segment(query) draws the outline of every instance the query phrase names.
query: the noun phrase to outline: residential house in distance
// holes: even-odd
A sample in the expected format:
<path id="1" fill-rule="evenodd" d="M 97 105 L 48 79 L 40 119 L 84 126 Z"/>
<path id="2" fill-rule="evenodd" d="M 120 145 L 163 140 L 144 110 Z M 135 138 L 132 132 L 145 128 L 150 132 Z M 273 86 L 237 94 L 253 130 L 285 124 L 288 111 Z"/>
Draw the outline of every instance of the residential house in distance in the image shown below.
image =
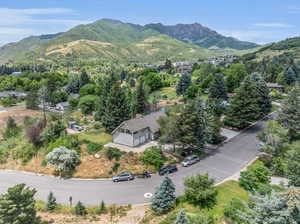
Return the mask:
<path id="1" fill-rule="evenodd" d="M 280 85 L 276 83 L 266 83 L 268 88 L 269 88 L 270 91 L 275 90 L 281 93 L 285 92 L 284 91 L 284 86 L 282 85 Z"/>
<path id="2" fill-rule="evenodd" d="M 17 98 L 22 98 L 22 99 L 26 97 L 27 95 L 27 94 L 23 92 L 13 91 L 3 91 L 1 92 L 0 93 L 0 98 L 2 98 L 10 96 Z"/>
<path id="3" fill-rule="evenodd" d="M 154 140 L 159 137 L 159 133 L 160 127 L 158 122 L 159 118 L 165 116 L 165 113 L 161 111 L 157 111 L 145 116 L 139 116 L 133 119 L 125 121 L 120 125 L 112 132 L 113 138 L 113 143 L 124 145 L 132 147 L 136 147 L 146 143 L 146 142 Z"/>

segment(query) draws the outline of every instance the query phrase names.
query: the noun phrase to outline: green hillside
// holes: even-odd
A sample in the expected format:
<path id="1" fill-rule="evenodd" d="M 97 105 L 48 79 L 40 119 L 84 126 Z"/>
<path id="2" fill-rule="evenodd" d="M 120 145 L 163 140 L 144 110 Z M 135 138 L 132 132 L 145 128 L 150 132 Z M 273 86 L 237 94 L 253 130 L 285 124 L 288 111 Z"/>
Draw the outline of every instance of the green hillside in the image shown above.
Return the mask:
<path id="1" fill-rule="evenodd" d="M 262 60 L 266 58 L 271 58 L 275 56 L 285 55 L 289 55 L 291 57 L 295 59 L 300 59 L 300 37 L 293 37 L 295 38 L 291 38 L 275 43 L 269 44 L 255 52 L 247 54 L 243 57 L 247 60 L 254 60 L 258 61 Z"/>
<path id="2" fill-rule="evenodd" d="M 197 60 L 200 58 L 210 57 L 218 55 L 223 55 L 229 53 L 239 54 L 238 50 L 230 48 L 214 48 L 208 49 L 194 44 L 187 41 L 182 41 L 169 35 L 164 34 L 147 26 L 143 26 L 121 22 L 116 20 L 104 19 L 85 25 L 79 25 L 64 33 L 60 33 L 55 35 L 46 35 L 26 38 L 16 43 L 6 45 L 0 48 L 0 63 L 4 63 L 10 61 L 43 60 L 63 59 L 67 60 L 82 59 L 91 59 L 95 58 L 110 59 L 127 62 L 156 62 L 165 60 L 167 58 L 174 60 Z M 208 34 L 207 39 L 212 38 Z"/>

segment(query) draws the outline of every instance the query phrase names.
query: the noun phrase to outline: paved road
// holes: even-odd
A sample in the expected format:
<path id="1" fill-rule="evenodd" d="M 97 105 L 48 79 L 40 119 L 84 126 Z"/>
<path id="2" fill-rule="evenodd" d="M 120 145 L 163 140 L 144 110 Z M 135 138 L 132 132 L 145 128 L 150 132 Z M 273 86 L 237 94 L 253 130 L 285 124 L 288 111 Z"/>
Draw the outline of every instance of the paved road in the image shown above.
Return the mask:
<path id="1" fill-rule="evenodd" d="M 2 170 L 0 173 L 0 193 L 6 192 L 7 188 L 20 183 L 24 183 L 38 190 L 37 198 L 45 200 L 50 191 L 53 191 L 59 203 L 67 204 L 69 196 L 72 196 L 74 203 L 79 200 L 88 205 L 98 205 L 102 199 L 107 203 L 126 204 L 134 204 L 147 203 L 151 199 L 146 199 L 144 196 L 145 193 L 153 193 L 156 186 L 161 182 L 161 177 L 157 175 L 153 175 L 151 179 L 139 179 L 129 182 L 113 183 L 109 180 L 74 180 L 76 179 L 62 180 L 54 177 L 42 176 Z M 258 153 L 258 141 L 255 135 L 264 127 L 264 121 L 259 123 L 232 139 L 221 147 L 213 154 L 206 157 L 197 164 L 187 168 L 180 168 L 178 172 L 170 175 L 176 185 L 177 194 L 181 194 L 184 190 L 183 181 L 185 177 L 200 173 L 208 173 L 210 177 L 214 178 L 218 183 L 240 171 L 246 165 L 256 157 Z"/>

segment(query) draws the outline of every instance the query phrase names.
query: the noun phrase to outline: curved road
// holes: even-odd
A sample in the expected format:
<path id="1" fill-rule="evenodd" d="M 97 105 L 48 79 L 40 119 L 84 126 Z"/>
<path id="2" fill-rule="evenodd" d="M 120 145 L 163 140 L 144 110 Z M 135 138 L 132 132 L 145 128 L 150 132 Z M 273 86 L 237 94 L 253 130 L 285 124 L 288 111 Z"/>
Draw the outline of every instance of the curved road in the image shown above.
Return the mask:
<path id="1" fill-rule="evenodd" d="M 103 200 L 109 204 L 113 203 L 120 204 L 137 204 L 149 202 L 151 200 L 144 197 L 145 193 L 153 193 L 156 187 L 161 182 L 162 176 L 154 175 L 149 179 L 135 179 L 134 181 L 126 182 L 114 183 L 110 180 L 83 180 L 73 179 L 63 180 L 58 178 L 12 171 L 0 170 L 0 193 L 4 193 L 7 188 L 20 183 L 24 183 L 31 187 L 36 188 L 38 192 L 36 196 L 39 199 L 45 200 L 51 190 L 56 197 L 58 202 L 68 204 L 69 195 L 73 197 L 73 204 L 79 200 L 88 205 L 98 205 Z M 176 194 L 180 194 L 184 191 L 183 181 L 185 177 L 200 173 L 208 173 L 210 177 L 215 179 L 216 184 L 235 174 L 238 172 L 257 156 L 259 145 L 255 135 L 264 127 L 264 122 L 261 121 L 232 139 L 216 150 L 214 154 L 209 155 L 196 164 L 186 168 L 180 168 L 178 172 L 170 175 L 176 186 Z"/>

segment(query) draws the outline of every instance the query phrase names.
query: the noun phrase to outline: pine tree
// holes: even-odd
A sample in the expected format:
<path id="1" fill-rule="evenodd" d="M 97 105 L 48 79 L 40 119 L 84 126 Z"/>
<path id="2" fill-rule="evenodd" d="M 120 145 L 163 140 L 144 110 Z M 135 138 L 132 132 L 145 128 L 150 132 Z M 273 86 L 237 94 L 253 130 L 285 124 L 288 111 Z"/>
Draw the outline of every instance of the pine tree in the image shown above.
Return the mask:
<path id="1" fill-rule="evenodd" d="M 143 114 L 145 112 L 146 108 L 146 94 L 144 86 L 144 82 L 142 81 L 141 80 L 137 87 L 136 94 L 136 112 L 139 114 Z"/>
<path id="2" fill-rule="evenodd" d="M 211 84 L 210 83 L 209 93 L 209 97 L 211 98 L 227 100 L 228 99 L 227 94 L 225 83 L 223 75 L 219 74 L 216 74 Z"/>
<path id="3" fill-rule="evenodd" d="M 37 213 L 35 207 L 35 203 L 34 196 L 37 191 L 26 188 L 25 184 L 20 184 L 15 186 L 8 189 L 7 193 L 0 196 L 0 223 L 3 224 L 40 224 L 41 222 L 39 218 L 37 217 Z"/>
<path id="4" fill-rule="evenodd" d="M 102 123 L 104 127 L 105 127 L 107 131 L 112 131 L 117 127 L 125 120 L 129 119 L 130 117 L 130 105 L 128 102 L 125 91 L 124 90 L 120 85 L 120 83 L 116 83 L 111 89 L 108 95 L 106 102 L 105 101 L 106 106 L 104 109 L 103 117 L 102 115 L 101 119 Z"/>
<path id="5" fill-rule="evenodd" d="M 227 125 L 238 128 L 245 128 L 253 122 L 263 117 L 263 115 L 261 112 L 261 97 L 258 92 L 256 83 L 248 76 L 237 90 L 235 95 L 230 102 L 231 104 L 226 113 L 226 116 L 224 122 Z"/>
<path id="6" fill-rule="evenodd" d="M 79 201 L 76 205 L 75 208 L 75 214 L 79 216 L 85 216 L 87 213 L 85 206 L 82 204 L 83 203 Z"/>
<path id="7" fill-rule="evenodd" d="M 285 158 L 286 166 L 286 175 L 289 180 L 289 183 L 291 186 L 300 187 L 300 147 L 297 145 L 293 145 L 291 150 L 289 150 L 286 154 L 286 160 Z"/>
<path id="8" fill-rule="evenodd" d="M 250 75 L 250 79 L 255 83 L 257 92 L 259 96 L 260 112 L 263 115 L 265 115 L 271 112 L 272 106 L 271 100 L 269 96 L 269 89 L 266 84 L 261 74 L 255 72 Z"/>
<path id="9" fill-rule="evenodd" d="M 252 196 L 252 201 L 251 205 L 244 211 L 240 211 L 240 216 L 246 223 L 253 224 L 272 224 L 276 223 L 285 224 L 294 224 L 299 223 L 299 213 L 295 215 L 294 211 L 287 203 L 286 197 L 281 193 L 270 192 L 272 194 L 260 195 L 256 195 Z M 297 199 L 296 202 L 299 207 L 299 202 Z"/>
<path id="10" fill-rule="evenodd" d="M 56 199 L 54 196 L 53 192 L 50 192 L 48 196 L 46 206 L 46 210 L 51 212 L 52 210 L 53 212 L 56 207 L 57 206 Z"/>
<path id="11" fill-rule="evenodd" d="M 295 83 L 297 79 L 297 75 L 292 67 L 289 67 L 284 74 L 285 79 L 286 83 L 286 84 L 291 85 Z"/>
<path id="12" fill-rule="evenodd" d="M 197 118 L 195 122 L 196 124 L 196 129 L 195 129 L 197 152 L 198 153 L 200 154 L 205 152 L 205 144 L 206 144 L 208 139 L 207 132 L 207 118 L 205 108 L 203 101 L 199 98 L 197 98 L 193 103 L 196 110 L 196 118 Z"/>
<path id="13" fill-rule="evenodd" d="M 175 220 L 174 224 L 188 224 L 189 222 L 185 212 L 182 208 L 178 213 L 177 216 L 176 220 Z"/>
<path id="14" fill-rule="evenodd" d="M 177 95 L 182 95 L 184 94 L 191 84 L 191 75 L 187 73 L 186 73 L 182 75 L 177 86 L 176 91 Z"/>
<path id="15" fill-rule="evenodd" d="M 162 182 L 156 190 L 156 191 L 153 198 L 151 203 L 151 207 L 155 212 L 159 214 L 163 214 L 169 211 L 174 207 L 176 198 L 175 195 L 175 186 L 172 181 L 169 177 L 164 177 L 163 181 Z"/>
<path id="16" fill-rule="evenodd" d="M 289 92 L 287 99 L 284 102 L 278 115 L 278 120 L 287 130 L 288 128 L 288 133 L 291 140 L 297 136 L 299 134 L 300 130 L 300 88 L 298 84 Z"/>
<path id="17" fill-rule="evenodd" d="M 15 136 L 18 135 L 18 134 L 20 130 L 17 125 L 15 121 L 12 117 L 8 117 L 8 120 L 6 121 L 6 125 L 3 135 L 4 138 L 7 139 Z"/>
<path id="18" fill-rule="evenodd" d="M 85 70 L 83 70 L 80 75 L 79 80 L 79 84 L 80 88 L 84 86 L 85 85 L 90 83 L 90 79 L 89 76 Z"/>
<path id="19" fill-rule="evenodd" d="M 116 85 L 116 84 L 118 80 L 116 75 L 114 74 L 116 73 L 112 73 L 110 76 L 106 77 L 103 78 L 98 81 L 99 82 L 98 85 L 100 90 L 99 91 L 99 101 L 97 104 L 96 112 L 95 116 L 95 120 L 100 121 L 102 120 L 102 118 L 104 115 L 105 110 L 108 104 L 108 97 L 111 90 L 112 86 Z"/>

